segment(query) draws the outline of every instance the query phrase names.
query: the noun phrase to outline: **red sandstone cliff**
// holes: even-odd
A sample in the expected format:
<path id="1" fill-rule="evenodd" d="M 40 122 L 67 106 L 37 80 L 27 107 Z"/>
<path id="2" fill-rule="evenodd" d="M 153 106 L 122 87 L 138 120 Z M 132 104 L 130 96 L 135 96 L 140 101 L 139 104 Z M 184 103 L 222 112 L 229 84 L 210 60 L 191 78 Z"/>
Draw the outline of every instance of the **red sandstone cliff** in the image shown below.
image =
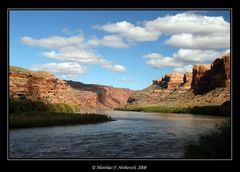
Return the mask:
<path id="1" fill-rule="evenodd" d="M 180 88 L 183 89 L 189 89 L 191 88 L 192 78 L 192 73 L 190 72 L 188 72 L 184 74 L 176 72 L 171 72 L 173 73 L 166 74 L 165 76 L 158 80 L 153 80 L 153 85 L 157 85 L 164 89 L 171 90 Z"/>
<path id="2" fill-rule="evenodd" d="M 128 99 L 131 95 L 133 92 L 132 90 L 123 88 L 116 88 L 109 86 L 98 85 L 92 84 L 84 84 L 80 82 L 68 81 L 66 81 L 71 87 L 76 89 L 79 90 L 83 90 L 90 91 L 96 93 L 97 97 L 97 104 L 105 106 L 109 108 L 111 108 L 116 107 L 120 105 L 121 106 L 126 104 Z"/>
<path id="3" fill-rule="evenodd" d="M 20 98 L 22 97 L 32 99 L 36 99 L 46 101 L 52 103 L 65 103 L 78 105 L 82 109 L 114 108 L 120 105 L 125 105 L 128 99 L 133 91 L 128 89 L 115 88 L 107 86 L 95 85 L 91 85 L 85 84 L 78 82 L 72 82 L 60 80 L 50 73 L 46 72 L 35 72 L 15 67 L 10 67 L 9 81 L 10 98 Z"/>
<path id="4" fill-rule="evenodd" d="M 172 73 L 167 74 L 159 80 L 153 80 L 153 84 L 158 85 L 163 88 L 170 89 L 168 90 L 174 89 L 178 87 L 183 83 L 183 79 L 184 75 L 180 73 L 176 72 L 172 72 Z"/>
<path id="5" fill-rule="evenodd" d="M 188 72 L 184 74 L 182 87 L 186 89 L 190 89 L 191 88 L 192 80 L 192 76 L 193 76 L 191 72 Z"/>
<path id="6" fill-rule="evenodd" d="M 211 64 L 197 64 L 193 66 L 192 78 L 192 82 L 191 87 L 192 88 L 196 90 L 197 89 L 199 89 L 205 86 L 206 84 L 206 83 L 202 81 L 205 80 L 206 77 L 204 76 L 208 75 L 208 71 L 209 72 L 211 68 Z"/>
<path id="7" fill-rule="evenodd" d="M 129 99 L 129 104 L 134 105 L 142 105 L 161 104 L 185 106 L 190 106 L 213 105 L 220 105 L 225 102 L 230 100 L 230 52 L 224 56 L 215 60 L 212 64 L 198 64 L 193 66 L 193 73 L 189 72 L 184 74 L 175 73 L 171 73 L 166 75 L 158 80 L 153 80 L 153 84 L 147 88 L 139 91 L 135 91 Z"/>
<path id="8" fill-rule="evenodd" d="M 194 89 L 194 91 L 198 93 L 202 93 L 207 92 L 216 88 L 223 87 L 230 89 L 230 53 L 229 53 L 224 56 L 220 58 L 218 58 L 210 65 L 204 64 L 198 65 L 194 65 L 193 70 L 192 89 Z"/>

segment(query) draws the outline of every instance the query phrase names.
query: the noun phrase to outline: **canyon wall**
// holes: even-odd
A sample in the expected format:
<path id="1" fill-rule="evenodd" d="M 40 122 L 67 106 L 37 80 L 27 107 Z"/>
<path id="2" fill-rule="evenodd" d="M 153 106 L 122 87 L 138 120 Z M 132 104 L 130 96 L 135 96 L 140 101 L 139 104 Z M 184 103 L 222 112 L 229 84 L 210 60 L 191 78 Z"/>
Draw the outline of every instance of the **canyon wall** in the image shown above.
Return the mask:
<path id="1" fill-rule="evenodd" d="M 229 53 L 224 56 L 215 60 L 214 61 L 211 65 L 205 65 L 201 64 L 197 65 L 194 65 L 193 69 L 192 90 L 193 88 L 196 93 L 204 93 L 212 90 L 216 88 L 224 87 L 230 89 L 230 77 L 231 79 L 230 72 L 230 53 Z"/>
<path id="2" fill-rule="evenodd" d="M 125 105 L 128 99 L 133 91 L 128 89 L 115 88 L 108 86 L 85 84 L 78 82 L 64 81 L 57 78 L 50 73 L 46 72 L 35 72 L 15 67 L 10 67 L 9 80 L 9 95 L 11 99 L 17 98 L 21 98 L 39 100 L 45 101 L 51 103 L 62 103 L 73 104 L 77 105 L 82 109 L 99 109 L 114 108 L 120 105 Z"/>
<path id="3" fill-rule="evenodd" d="M 115 88 L 110 86 L 106 86 L 93 84 L 84 84 L 80 82 L 70 81 L 66 81 L 71 87 L 76 89 L 79 90 L 83 90 L 90 91 L 96 94 L 97 96 L 97 104 L 107 107 L 111 108 L 124 105 L 126 104 L 128 99 L 131 95 L 133 92 L 132 90 L 123 88 Z"/>

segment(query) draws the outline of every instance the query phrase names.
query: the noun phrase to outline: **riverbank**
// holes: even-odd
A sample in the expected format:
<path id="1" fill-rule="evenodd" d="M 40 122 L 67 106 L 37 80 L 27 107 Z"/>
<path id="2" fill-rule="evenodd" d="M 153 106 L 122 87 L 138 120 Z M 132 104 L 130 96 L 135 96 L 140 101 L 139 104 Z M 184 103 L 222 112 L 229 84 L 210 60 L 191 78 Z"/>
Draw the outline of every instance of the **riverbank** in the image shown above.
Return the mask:
<path id="1" fill-rule="evenodd" d="M 106 115 L 98 114 L 90 114 L 68 113 L 48 112 L 24 112 L 26 113 L 14 114 L 10 114 L 9 119 L 9 129 L 20 128 L 43 127 L 48 126 L 71 125 L 86 124 L 91 124 L 104 122 L 108 121 L 112 121 L 114 120 L 110 117 Z"/>
<path id="2" fill-rule="evenodd" d="M 114 110 L 124 111 L 128 111 L 147 112 L 153 112 L 172 113 L 185 113 L 198 114 L 205 115 L 224 116 L 230 116 L 231 112 L 230 100 L 229 102 L 225 102 L 225 103 L 219 106 L 201 106 L 187 107 L 183 107 L 168 105 L 127 105 L 123 107 L 115 108 Z"/>
<path id="3" fill-rule="evenodd" d="M 184 149 L 184 158 L 203 158 L 201 159 L 212 158 L 216 159 L 218 158 L 223 159 L 221 158 L 230 159 L 231 155 L 231 136 L 230 121 L 227 122 L 223 123 L 220 125 L 216 125 L 216 129 L 215 130 L 211 132 L 206 134 L 200 135 L 199 140 L 197 144 L 190 144 L 185 146 Z"/>

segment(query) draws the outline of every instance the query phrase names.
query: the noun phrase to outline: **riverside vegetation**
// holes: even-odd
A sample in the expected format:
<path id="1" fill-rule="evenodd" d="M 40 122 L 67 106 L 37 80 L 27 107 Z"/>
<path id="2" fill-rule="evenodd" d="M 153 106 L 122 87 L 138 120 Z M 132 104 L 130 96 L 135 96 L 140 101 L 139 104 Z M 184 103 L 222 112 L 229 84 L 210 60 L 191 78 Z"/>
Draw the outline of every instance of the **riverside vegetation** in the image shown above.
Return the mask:
<path id="1" fill-rule="evenodd" d="M 183 107 L 164 105 L 127 105 L 124 107 L 115 108 L 115 110 L 128 111 L 149 112 L 155 112 L 174 113 L 187 113 L 198 114 L 207 115 L 226 116 L 230 115 L 230 110 L 231 112 L 230 105 L 230 101 L 228 101 L 219 106 L 201 106 L 187 107 Z"/>
<path id="2" fill-rule="evenodd" d="M 185 158 L 191 158 L 206 159 L 206 158 L 210 159 L 225 158 L 227 159 L 231 157 L 231 138 L 230 125 L 230 121 L 217 125 L 215 131 L 205 134 L 201 135 L 197 144 L 190 144 L 185 146 L 184 153 Z"/>
<path id="3" fill-rule="evenodd" d="M 74 112 L 79 112 L 80 109 L 75 105 L 70 105 L 62 103 L 48 104 L 44 102 L 35 100 L 25 99 L 15 99 L 17 100 L 12 99 L 9 103 L 9 117 L 10 123 L 9 128 L 18 128 L 41 127 L 46 126 L 67 125 L 86 124 L 93 123 L 97 123 L 107 121 L 112 121 L 111 117 L 105 115 L 88 113 L 84 114 L 76 113 Z"/>

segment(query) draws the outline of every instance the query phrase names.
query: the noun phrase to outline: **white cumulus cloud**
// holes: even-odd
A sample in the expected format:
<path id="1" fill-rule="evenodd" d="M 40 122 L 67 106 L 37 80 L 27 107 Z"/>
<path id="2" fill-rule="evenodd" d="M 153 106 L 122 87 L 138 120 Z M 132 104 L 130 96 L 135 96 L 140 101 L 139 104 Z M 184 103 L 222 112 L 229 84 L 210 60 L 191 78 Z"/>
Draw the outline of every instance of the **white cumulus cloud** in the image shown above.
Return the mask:
<path id="1" fill-rule="evenodd" d="M 76 77 L 76 76 L 84 74 L 87 70 L 86 66 L 82 66 L 79 64 L 75 62 L 64 62 L 62 63 L 53 63 L 41 64 L 33 65 L 31 69 L 33 70 L 40 71 L 47 71 L 56 74 L 56 75 L 61 77 L 65 79 L 64 77 L 68 76 L 69 79 L 69 77 L 71 78 Z"/>
<path id="2" fill-rule="evenodd" d="M 126 21 L 119 21 L 121 22 L 114 23 L 110 23 L 103 25 L 99 26 L 99 25 L 94 28 L 101 30 L 112 33 L 118 34 L 124 37 L 129 39 L 131 41 L 136 41 L 140 42 L 145 41 L 154 41 L 158 39 L 161 34 L 159 31 L 155 30 L 148 30 L 145 28 L 140 26 L 136 26 Z"/>
<path id="3" fill-rule="evenodd" d="M 222 35 L 221 34 L 203 35 L 196 35 L 185 33 L 181 33 L 183 34 L 172 35 L 166 42 L 167 45 L 169 45 L 180 48 L 193 48 L 197 49 L 202 48 L 212 49 L 219 48 L 229 48 L 230 46 L 230 34 L 226 34 Z"/>
<path id="4" fill-rule="evenodd" d="M 226 54 L 227 51 L 220 51 L 210 50 L 192 49 L 179 49 L 178 52 L 173 54 L 173 56 L 176 60 L 177 59 L 187 62 L 195 62 L 193 63 L 202 62 L 211 62 L 217 58 L 222 56 Z"/>
<path id="5" fill-rule="evenodd" d="M 172 57 L 164 57 L 163 55 L 156 53 L 153 53 L 144 55 L 143 56 L 146 60 L 147 58 L 146 63 L 155 68 L 168 67 L 175 67 L 182 66 L 182 63 L 178 61 L 176 61 L 176 59 Z"/>
<path id="6" fill-rule="evenodd" d="M 95 37 L 91 39 L 87 42 L 88 45 L 93 46 L 101 46 L 115 48 L 127 48 L 129 47 L 123 40 L 120 36 L 114 35 L 109 35 L 105 36 L 101 39 L 99 39 Z"/>
<path id="7" fill-rule="evenodd" d="M 180 49 L 170 57 L 166 57 L 158 53 L 152 53 L 144 55 L 143 54 L 143 58 L 147 60 L 145 62 L 154 68 L 171 67 L 175 67 L 174 70 L 179 72 L 190 71 L 191 68 L 193 64 L 198 63 L 212 63 L 215 59 L 220 57 L 226 54 L 230 50 L 221 51 L 211 50 L 191 49 Z"/>
<path id="8" fill-rule="evenodd" d="M 139 25 L 135 25 L 127 21 L 121 21 L 114 23 L 109 23 L 102 25 L 98 25 L 94 27 L 97 29 L 102 30 L 109 33 L 114 33 L 118 35 L 128 39 L 128 41 L 134 41 L 138 42 L 149 41 L 157 41 L 162 34 L 170 35 L 170 38 L 166 41 L 167 45 L 168 45 L 180 48 L 193 48 L 197 49 L 206 48 L 210 49 L 221 48 L 230 48 L 230 23 L 224 20 L 223 16 L 207 16 L 194 13 L 188 13 L 184 12 L 173 15 L 168 15 L 159 17 L 155 19 L 136 23 L 142 23 Z"/>
<path id="9" fill-rule="evenodd" d="M 61 63 L 60 67 L 63 67 L 63 64 L 70 68 L 70 65 L 65 65 L 74 62 L 74 64 L 83 64 L 87 65 L 92 64 L 98 64 L 104 68 L 114 72 L 123 72 L 127 70 L 123 65 L 116 64 L 106 59 L 99 54 L 96 53 L 84 40 L 83 34 L 79 34 L 79 35 L 67 37 L 54 36 L 46 38 L 37 39 L 27 36 L 21 38 L 22 43 L 31 46 L 36 46 L 51 49 L 51 51 L 45 51 L 41 53 L 41 55 L 48 58 L 62 60 L 67 63 Z M 104 37 L 98 44 L 102 44 L 103 46 L 107 46 L 118 47 L 118 48 L 126 46 L 119 37 L 113 35 L 109 35 Z M 47 67 L 49 64 L 42 66 L 38 67 Z M 55 63 L 55 69 L 57 67 Z M 64 31 L 67 32 L 66 28 Z"/>
<path id="10" fill-rule="evenodd" d="M 157 19 L 150 21 L 145 22 L 145 28 L 149 30 L 159 30 L 163 33 L 168 34 L 170 34 L 189 33 L 196 34 L 206 35 L 214 33 L 229 33 L 230 31 L 230 25 L 227 21 L 226 22 L 222 16 L 206 16 L 194 13 L 187 13 L 183 12 L 185 13 L 179 13 L 175 15 L 169 15 L 161 17 L 158 17 Z"/>
<path id="11" fill-rule="evenodd" d="M 34 46 L 42 47 L 47 48 L 58 48 L 75 45 L 80 45 L 84 46 L 84 38 L 82 34 L 80 34 L 78 35 L 69 37 L 53 36 L 47 38 L 35 39 L 31 37 L 27 36 L 25 36 L 21 38 L 21 42 L 27 45 Z"/>
<path id="12" fill-rule="evenodd" d="M 115 72 L 125 72 L 126 70 L 126 68 L 124 66 L 120 65 L 115 65 L 110 68 L 110 69 Z"/>

